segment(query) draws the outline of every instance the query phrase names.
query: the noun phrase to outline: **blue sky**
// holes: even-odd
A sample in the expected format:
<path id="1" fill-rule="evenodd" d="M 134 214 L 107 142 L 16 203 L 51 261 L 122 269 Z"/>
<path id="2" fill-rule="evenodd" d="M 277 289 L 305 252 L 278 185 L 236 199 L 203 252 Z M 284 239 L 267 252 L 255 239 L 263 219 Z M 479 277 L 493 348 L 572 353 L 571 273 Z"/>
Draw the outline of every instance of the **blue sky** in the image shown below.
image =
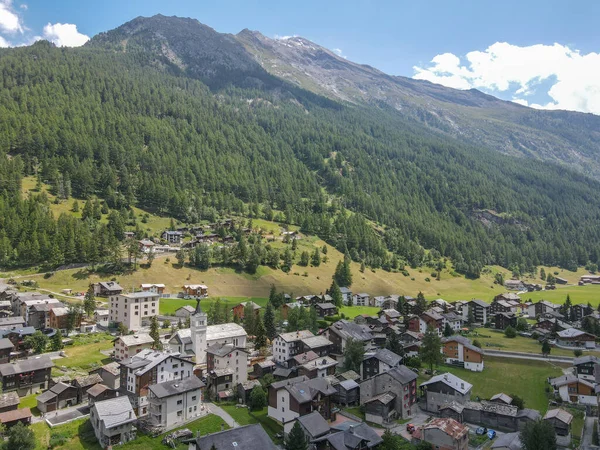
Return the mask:
<path id="1" fill-rule="evenodd" d="M 22 26 L 21 30 L 0 34 L 9 45 L 16 45 L 39 36 L 67 45 L 78 45 L 84 41 L 73 36 L 74 29 L 54 28 L 54 24 L 75 24 L 79 33 L 89 36 L 114 28 L 135 17 L 160 14 L 193 17 L 221 32 L 236 33 L 244 28 L 258 30 L 268 36 L 300 35 L 331 49 L 339 49 L 350 60 L 371 65 L 391 74 L 418 77 L 461 89 L 474 87 L 506 99 L 548 108 L 558 107 L 600 113 L 600 86 L 593 80 L 600 77 L 600 35 L 597 31 L 600 1 L 470 1 L 431 1 L 423 2 L 346 0 L 342 1 L 280 1 L 174 0 L 170 2 L 154 0 L 85 0 L 0 0 L 0 27 L 2 19 L 2 8 L 17 15 Z M 578 79 L 577 72 L 596 71 L 593 77 Z"/>

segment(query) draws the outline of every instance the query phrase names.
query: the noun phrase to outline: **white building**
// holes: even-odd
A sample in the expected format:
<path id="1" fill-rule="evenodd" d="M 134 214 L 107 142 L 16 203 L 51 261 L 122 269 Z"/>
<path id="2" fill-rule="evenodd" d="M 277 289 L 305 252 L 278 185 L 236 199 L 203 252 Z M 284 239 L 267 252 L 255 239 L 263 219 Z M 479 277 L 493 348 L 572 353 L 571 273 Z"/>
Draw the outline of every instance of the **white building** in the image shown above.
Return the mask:
<path id="1" fill-rule="evenodd" d="M 193 370 L 194 365 L 191 361 L 184 359 L 173 353 L 164 351 L 158 351 L 150 349 L 145 349 L 132 357 L 120 362 L 121 376 L 121 385 L 120 389 L 128 395 L 134 408 L 137 412 L 138 416 L 146 416 L 148 407 L 148 385 L 157 384 L 175 380 L 182 380 L 194 376 Z"/>
<path id="2" fill-rule="evenodd" d="M 158 294 L 162 294 L 164 292 L 166 285 L 161 283 L 155 284 L 148 283 L 144 283 L 140 285 L 142 292 L 149 292 Z"/>
<path id="3" fill-rule="evenodd" d="M 99 325 L 104 327 L 108 327 L 110 319 L 110 310 L 106 309 L 96 309 L 93 316 L 95 322 Z"/>
<path id="4" fill-rule="evenodd" d="M 456 332 L 460 331 L 462 327 L 462 317 L 458 315 L 453 312 L 448 312 L 450 313 L 443 313 L 441 314 L 443 318 L 444 328 L 447 323 L 453 331 Z"/>
<path id="5" fill-rule="evenodd" d="M 349 288 L 345 287 L 340 287 L 340 290 L 342 294 L 342 300 L 344 305 L 347 305 L 350 300 L 351 298 L 352 300 L 352 292 Z"/>
<path id="6" fill-rule="evenodd" d="M 136 331 L 148 324 L 151 317 L 158 315 L 159 309 L 159 295 L 151 292 L 137 292 L 134 293 L 111 296 L 109 301 L 110 309 L 110 314 L 109 321 L 115 323 L 121 323 L 126 326 L 128 330 Z"/>
<path id="7" fill-rule="evenodd" d="M 113 399 L 97 402 L 91 407 L 90 414 L 90 421 L 93 427 L 95 435 L 102 448 L 107 448 L 133 440 L 136 438 L 134 423 L 137 419 L 130 402 L 127 396 L 122 396 Z"/>
<path id="8" fill-rule="evenodd" d="M 308 330 L 302 330 L 298 331 L 279 334 L 273 341 L 273 357 L 276 362 L 287 367 L 287 361 L 303 351 L 303 347 L 302 340 L 307 338 L 314 337 L 314 334 Z"/>
<path id="9" fill-rule="evenodd" d="M 201 391 L 205 384 L 197 377 L 193 375 L 182 380 L 175 380 L 148 386 L 148 401 L 149 405 L 148 414 L 153 425 L 162 427 L 165 429 L 170 429 L 177 425 L 184 423 L 203 414 Z"/>
<path id="10" fill-rule="evenodd" d="M 353 298 L 353 306 L 370 306 L 370 298 L 369 294 L 365 293 L 359 293 L 354 295 L 353 294 L 352 300 Z"/>
<path id="11" fill-rule="evenodd" d="M 146 333 L 140 333 L 140 334 L 120 336 L 114 340 L 114 356 L 115 360 L 120 361 L 134 356 L 142 351 L 142 350 L 151 348 L 154 342 L 154 341 L 150 335 Z"/>
<path id="12" fill-rule="evenodd" d="M 594 405 L 595 407 L 598 403 L 595 391 L 596 384 L 594 382 L 579 378 L 572 374 L 568 374 L 549 380 L 550 384 L 559 395 L 563 402 L 577 404 Z"/>
<path id="13" fill-rule="evenodd" d="M 228 368 L 232 369 L 234 376 L 232 381 L 236 384 L 247 381 L 248 367 L 248 354 L 245 348 L 241 348 L 237 347 L 232 344 L 214 344 L 207 348 L 207 370 L 215 369 L 223 369 Z"/>

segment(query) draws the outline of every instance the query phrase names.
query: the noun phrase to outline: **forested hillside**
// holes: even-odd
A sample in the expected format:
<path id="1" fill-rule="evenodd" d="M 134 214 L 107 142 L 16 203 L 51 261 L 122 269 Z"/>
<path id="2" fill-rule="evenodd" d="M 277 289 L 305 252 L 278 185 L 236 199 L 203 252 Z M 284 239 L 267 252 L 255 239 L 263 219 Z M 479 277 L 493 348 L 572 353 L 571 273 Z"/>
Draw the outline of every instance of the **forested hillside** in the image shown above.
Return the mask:
<path id="1" fill-rule="evenodd" d="M 317 234 L 353 259 L 374 267 L 392 268 L 395 255 L 414 267 L 422 264 L 427 249 L 452 259 L 457 271 L 476 277 L 484 264 L 496 264 L 528 270 L 539 264 L 573 267 L 600 259 L 600 205 L 597 194 L 600 184 L 558 166 L 504 156 L 490 150 L 468 146 L 409 123 L 390 110 L 343 105 L 286 84 L 252 66 L 246 71 L 225 63 L 215 72 L 201 72 L 198 68 L 211 54 L 183 52 L 180 42 L 133 46 L 128 52 L 116 45 L 123 35 L 104 37 L 81 49 L 59 49 L 41 41 L 28 48 L 0 49 L 0 151 L 4 152 L 0 166 L 0 266 L 41 263 L 53 259 L 71 263 L 83 259 L 109 257 L 120 228 L 64 217 L 53 223 L 42 200 L 20 199 L 19 174 L 34 175 L 50 183 L 59 196 L 85 199 L 98 195 L 124 218 L 132 204 L 191 223 L 230 213 L 272 218 L 273 210 L 281 211 L 280 221 L 300 225 L 305 232 Z M 493 209 L 506 218 L 498 223 L 480 222 L 474 210 Z M 94 242 L 91 250 L 75 242 L 76 252 L 66 250 L 63 244 L 72 239 Z M 45 252 L 30 253 L 33 235 Z M 211 83 L 211 73 L 220 73 L 228 83 Z M 218 44 L 215 51 L 228 51 Z"/>

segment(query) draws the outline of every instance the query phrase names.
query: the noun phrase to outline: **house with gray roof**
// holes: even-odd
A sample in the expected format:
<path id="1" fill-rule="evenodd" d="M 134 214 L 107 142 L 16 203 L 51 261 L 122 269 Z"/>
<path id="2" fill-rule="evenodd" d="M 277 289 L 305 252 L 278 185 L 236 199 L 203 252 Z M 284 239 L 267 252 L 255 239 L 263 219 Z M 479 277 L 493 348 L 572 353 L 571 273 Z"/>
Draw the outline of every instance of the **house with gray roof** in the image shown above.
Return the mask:
<path id="1" fill-rule="evenodd" d="M 361 377 L 363 380 L 371 377 L 395 367 L 401 366 L 402 361 L 402 357 L 388 349 L 378 349 L 374 351 L 365 353 L 361 367 Z"/>
<path id="2" fill-rule="evenodd" d="M 349 339 L 362 342 L 367 350 L 369 349 L 374 338 L 371 329 L 366 325 L 359 324 L 345 320 L 339 320 L 331 325 L 323 334 L 333 343 L 333 353 L 342 355 Z"/>
<path id="3" fill-rule="evenodd" d="M 376 447 L 383 442 L 382 438 L 374 429 L 364 422 L 360 423 L 352 421 L 347 421 L 331 426 L 331 433 L 320 438 L 314 441 L 318 449 L 325 448 L 336 450 L 344 450 L 367 449 Z"/>
<path id="4" fill-rule="evenodd" d="M 433 377 L 420 385 L 422 395 L 426 400 L 425 409 L 430 412 L 437 413 L 442 405 L 455 401 L 455 402 L 463 405 L 469 400 L 473 386 L 469 383 L 450 373 L 445 373 Z"/>
<path id="5" fill-rule="evenodd" d="M 309 414 L 300 417 L 296 419 L 299 423 L 308 441 L 311 442 L 317 439 L 326 435 L 330 433 L 330 427 L 328 423 L 318 411 L 314 411 Z"/>
<path id="6" fill-rule="evenodd" d="M 148 387 L 149 393 L 148 398 L 149 408 L 148 412 L 149 418 L 152 424 L 165 430 L 171 429 L 173 427 L 182 424 L 199 416 L 203 413 L 201 389 L 204 387 L 204 383 L 197 377 L 193 375 L 182 380 L 173 380 L 162 383 L 154 384 Z"/>
<path id="7" fill-rule="evenodd" d="M 26 359 L 3 364 L 0 365 L 0 374 L 3 391 L 6 392 L 16 391 L 21 397 L 48 388 L 51 377 L 51 370 L 54 364 L 48 355 L 40 355 Z"/>
<path id="8" fill-rule="evenodd" d="M 196 309 L 192 306 L 188 305 L 184 305 L 176 310 L 174 314 L 176 317 L 183 318 L 187 318 L 194 314 Z"/>
<path id="9" fill-rule="evenodd" d="M 374 398 L 381 396 L 386 393 L 394 396 L 392 407 L 394 414 L 387 414 L 375 417 L 376 411 L 385 412 L 385 408 L 381 407 L 372 409 L 370 421 L 377 423 L 384 423 L 390 420 L 397 418 L 405 419 L 412 416 L 416 411 L 416 402 L 417 398 L 416 385 L 417 375 L 406 366 L 400 365 L 364 380 L 360 384 L 360 404 L 362 405 L 367 403 Z M 389 400 L 389 397 L 380 397 Z"/>
<path id="10" fill-rule="evenodd" d="M 136 438 L 136 430 L 133 424 L 138 420 L 129 399 L 126 395 L 115 398 L 98 402 L 93 404 L 90 410 L 90 422 L 94 430 L 95 435 L 101 447 L 105 448 L 128 442 Z"/>
<path id="11" fill-rule="evenodd" d="M 233 428 L 228 430 L 197 437 L 190 443 L 189 450 L 202 450 L 214 448 L 221 450 L 279 450 L 259 423 L 245 426 Z"/>
<path id="12" fill-rule="evenodd" d="M 474 299 L 462 305 L 462 311 L 463 319 L 465 322 L 469 320 L 470 316 L 472 318 L 474 323 L 486 324 L 491 317 L 490 307 L 491 305 L 487 303 L 482 300 Z"/>
<path id="13" fill-rule="evenodd" d="M 75 386 L 63 382 L 59 382 L 43 393 L 36 398 L 38 410 L 44 413 L 52 412 L 65 407 L 73 406 L 77 404 L 78 391 Z"/>

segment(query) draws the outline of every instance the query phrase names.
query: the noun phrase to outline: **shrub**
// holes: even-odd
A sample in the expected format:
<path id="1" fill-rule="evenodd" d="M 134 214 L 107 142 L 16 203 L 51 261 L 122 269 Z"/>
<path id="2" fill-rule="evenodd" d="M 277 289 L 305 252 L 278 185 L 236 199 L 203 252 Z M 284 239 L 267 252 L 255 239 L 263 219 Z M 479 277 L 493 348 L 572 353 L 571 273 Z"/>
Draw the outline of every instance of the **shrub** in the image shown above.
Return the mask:
<path id="1" fill-rule="evenodd" d="M 505 329 L 504 333 L 507 338 L 514 338 L 517 336 L 517 332 L 516 331 L 513 327 L 509 326 Z"/>
<path id="2" fill-rule="evenodd" d="M 425 280 L 425 282 L 430 282 L 431 281 L 429 277 L 426 277 Z"/>

